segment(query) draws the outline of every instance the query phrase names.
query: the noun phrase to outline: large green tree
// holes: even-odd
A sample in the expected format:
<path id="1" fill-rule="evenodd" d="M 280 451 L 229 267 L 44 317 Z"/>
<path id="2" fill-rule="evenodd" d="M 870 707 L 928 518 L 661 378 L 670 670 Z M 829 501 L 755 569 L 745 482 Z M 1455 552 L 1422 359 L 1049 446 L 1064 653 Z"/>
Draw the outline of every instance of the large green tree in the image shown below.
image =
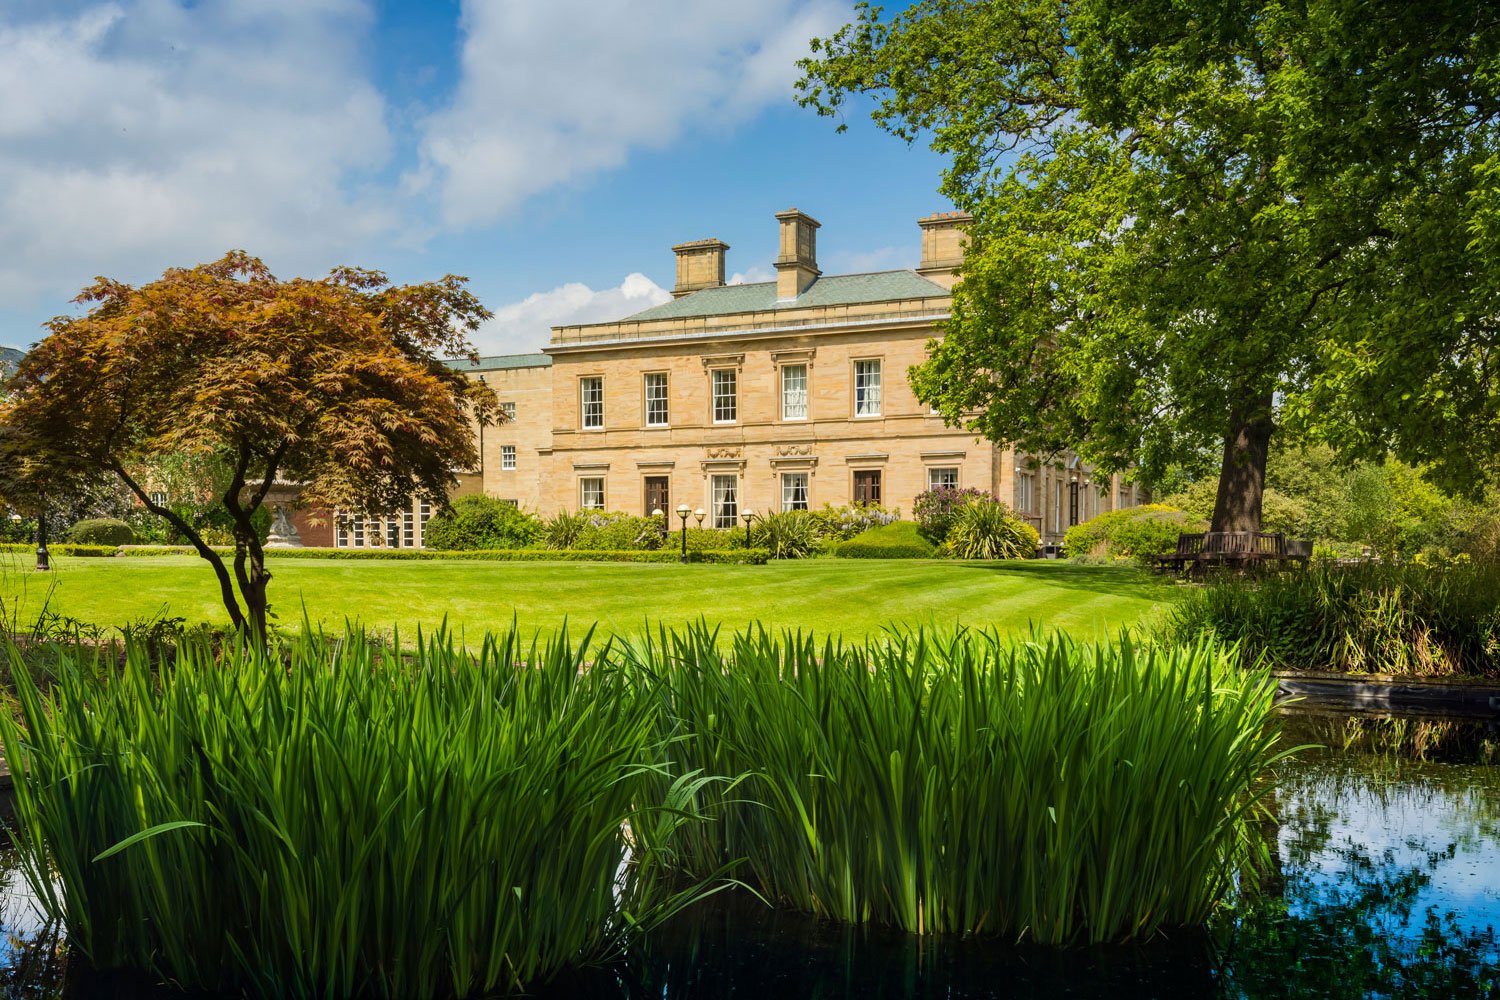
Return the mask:
<path id="1" fill-rule="evenodd" d="M 1267 452 L 1272 436 L 1329 443 L 1344 460 L 1396 454 L 1452 488 L 1474 492 L 1493 474 L 1500 449 L 1500 129 L 1500 7 L 1464 0 L 1254 0 L 1209 4 L 1172 0 L 926 0 L 893 17 L 863 5 L 855 22 L 815 45 L 801 88 L 804 103 L 838 116 L 855 94 L 872 96 L 875 122 L 908 141 L 927 140 L 950 160 L 941 190 L 976 217 L 951 319 L 914 379 L 920 397 L 991 439 L 1046 454 L 1072 446 L 1107 470 L 1136 465 L 1147 480 L 1208 447 L 1221 455 L 1215 530 L 1258 529 Z"/>
<path id="2" fill-rule="evenodd" d="M 236 251 L 213 263 L 170 271 L 140 288 L 101 278 L 77 297 L 86 312 L 51 320 L 48 334 L 21 361 L 0 411 L 0 498 L 23 507 L 79 490 L 101 478 L 117 479 L 147 509 L 168 521 L 213 568 L 227 613 L 235 627 L 265 635 L 269 574 L 254 518 L 277 479 L 301 484 L 303 502 L 387 514 L 408 505 L 415 494 L 444 504 L 458 469 L 473 467 L 478 459 L 470 422 L 501 419 L 492 390 L 438 360 L 473 353 L 466 338 L 488 314 L 458 276 L 415 285 L 394 286 L 379 272 L 340 267 L 323 279 L 279 280 L 257 259 Z M 154 500 L 141 470 L 168 457 L 198 456 L 214 468 L 236 545 L 229 564 L 179 512 Z"/>

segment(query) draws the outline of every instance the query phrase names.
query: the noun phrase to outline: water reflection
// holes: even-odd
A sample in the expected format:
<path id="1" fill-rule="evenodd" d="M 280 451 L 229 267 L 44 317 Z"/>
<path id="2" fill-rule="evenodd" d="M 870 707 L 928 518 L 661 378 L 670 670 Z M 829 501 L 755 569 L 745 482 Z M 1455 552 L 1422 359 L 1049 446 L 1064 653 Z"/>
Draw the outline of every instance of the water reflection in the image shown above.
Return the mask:
<path id="1" fill-rule="evenodd" d="M 765 908 L 751 898 L 725 893 L 679 918 L 614 967 L 575 971 L 537 991 L 542 997 L 682 999 L 708 997 L 855 998 L 1130 997 L 1500 997 L 1500 731 L 1481 723 L 1300 713 L 1285 721 L 1290 740 L 1327 746 L 1285 766 L 1275 801 L 1278 820 L 1264 830 L 1277 861 L 1272 871 L 1244 880 L 1244 896 L 1210 928 L 1136 946 L 1059 950 L 984 941 L 924 940 L 879 930 L 855 930 Z M 0 918 L 7 934 L 0 959 L 0 998 L 51 998 L 175 996 L 101 978 L 73 963 L 37 916 L 11 859 L 0 857 Z"/>

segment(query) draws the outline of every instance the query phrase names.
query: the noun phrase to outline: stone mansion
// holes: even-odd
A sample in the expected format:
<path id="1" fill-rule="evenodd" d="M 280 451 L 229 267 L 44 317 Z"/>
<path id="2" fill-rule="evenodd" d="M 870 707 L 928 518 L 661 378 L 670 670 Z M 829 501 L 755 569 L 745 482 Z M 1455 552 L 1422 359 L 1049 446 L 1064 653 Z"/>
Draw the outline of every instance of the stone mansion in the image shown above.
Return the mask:
<path id="1" fill-rule="evenodd" d="M 612 322 L 554 328 L 542 352 L 454 363 L 496 390 L 508 420 L 479 430 L 482 468 L 463 477 L 461 492 L 482 492 L 546 515 L 562 510 L 596 509 L 643 514 L 686 506 L 706 511 L 705 525 L 735 526 L 742 511 L 768 512 L 865 502 L 900 508 L 909 517 L 915 495 L 934 486 L 976 487 L 993 492 L 1036 525 L 1045 540 L 1058 540 L 1067 527 L 1107 509 L 1138 503 L 1137 490 L 1117 477 L 1097 477 L 1070 455 L 1044 461 L 987 443 L 962 428 L 949 427 L 916 398 L 906 375 L 948 314 L 968 216 L 950 211 L 920 219 L 921 259 L 917 269 L 823 276 L 816 257 L 817 220 L 794 208 L 777 214 L 779 245 L 774 282 L 725 285 L 727 244 L 711 238 L 675 246 L 676 284 L 671 301 Z M 341 517 L 318 526 L 299 516 L 304 544 L 419 546 L 430 506 L 422 504 L 396 518 Z"/>

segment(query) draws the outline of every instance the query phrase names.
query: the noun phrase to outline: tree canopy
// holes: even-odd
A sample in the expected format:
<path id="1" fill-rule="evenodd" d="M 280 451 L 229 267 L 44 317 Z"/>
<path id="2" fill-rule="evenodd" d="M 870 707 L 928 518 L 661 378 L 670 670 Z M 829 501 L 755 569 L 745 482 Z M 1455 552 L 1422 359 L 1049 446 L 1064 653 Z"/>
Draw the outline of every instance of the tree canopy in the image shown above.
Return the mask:
<path id="1" fill-rule="evenodd" d="M 234 251 L 214 263 L 174 270 L 141 287 L 101 278 L 77 296 L 86 313 L 52 319 L 48 334 L 22 359 L 0 412 L 0 495 L 22 507 L 104 476 L 118 477 L 150 512 L 168 520 L 213 567 L 232 624 L 265 633 L 269 574 L 252 518 L 277 480 L 300 484 L 303 503 L 389 514 L 419 496 L 444 504 L 458 470 L 478 463 L 470 422 L 501 419 L 492 390 L 443 364 L 440 358 L 473 354 L 466 337 L 488 314 L 460 277 L 397 287 L 378 272 L 340 267 L 322 279 L 278 280 L 260 260 Z M 220 499 L 234 526 L 235 550 L 231 566 L 174 510 L 154 502 L 138 470 L 166 455 L 205 456 L 226 470 Z"/>
<path id="2" fill-rule="evenodd" d="M 1135 466 L 1146 481 L 1206 447 L 1222 455 L 1214 529 L 1257 528 L 1270 437 L 1330 444 L 1343 460 L 1397 455 L 1451 489 L 1475 494 L 1495 475 L 1500 433 L 1500 9 L 1468 0 L 1253 0 L 1215 5 L 1152 0 L 926 0 L 893 17 L 862 4 L 855 22 L 813 46 L 801 99 L 826 115 L 841 115 L 853 94 L 873 95 L 875 122 L 908 141 L 927 140 L 950 159 L 941 190 L 975 219 L 951 318 L 913 379 L 920 397 L 991 439 L 1047 455 L 1071 447 L 1109 471 Z"/>

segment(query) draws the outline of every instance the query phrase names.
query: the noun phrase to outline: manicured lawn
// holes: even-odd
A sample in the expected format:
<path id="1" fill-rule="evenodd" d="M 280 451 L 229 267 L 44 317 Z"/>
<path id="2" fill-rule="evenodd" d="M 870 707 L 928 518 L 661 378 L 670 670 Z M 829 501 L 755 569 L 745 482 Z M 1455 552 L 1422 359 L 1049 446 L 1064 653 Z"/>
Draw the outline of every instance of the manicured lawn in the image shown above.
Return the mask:
<path id="1" fill-rule="evenodd" d="M 300 625 L 304 606 L 312 620 L 337 629 L 347 617 L 375 628 L 431 626 L 444 619 L 469 634 L 509 624 L 514 615 L 525 628 L 554 628 L 567 619 L 577 627 L 597 622 L 607 631 L 635 632 L 646 622 L 676 624 L 702 617 L 736 628 L 753 621 L 859 637 L 894 623 L 987 626 L 1024 631 L 1032 622 L 1090 636 L 1147 621 L 1159 605 L 1176 599 L 1175 588 L 1132 569 L 1077 566 L 1056 562 L 990 563 L 914 560 L 811 560 L 744 566 L 350 560 L 274 560 L 270 599 L 283 624 Z M 43 609 L 108 627 L 163 613 L 196 622 L 226 622 L 211 569 L 195 557 L 127 558 L 57 558 L 54 574 L 35 574 L 23 557 L 0 557 L 0 598 L 24 629 Z"/>

